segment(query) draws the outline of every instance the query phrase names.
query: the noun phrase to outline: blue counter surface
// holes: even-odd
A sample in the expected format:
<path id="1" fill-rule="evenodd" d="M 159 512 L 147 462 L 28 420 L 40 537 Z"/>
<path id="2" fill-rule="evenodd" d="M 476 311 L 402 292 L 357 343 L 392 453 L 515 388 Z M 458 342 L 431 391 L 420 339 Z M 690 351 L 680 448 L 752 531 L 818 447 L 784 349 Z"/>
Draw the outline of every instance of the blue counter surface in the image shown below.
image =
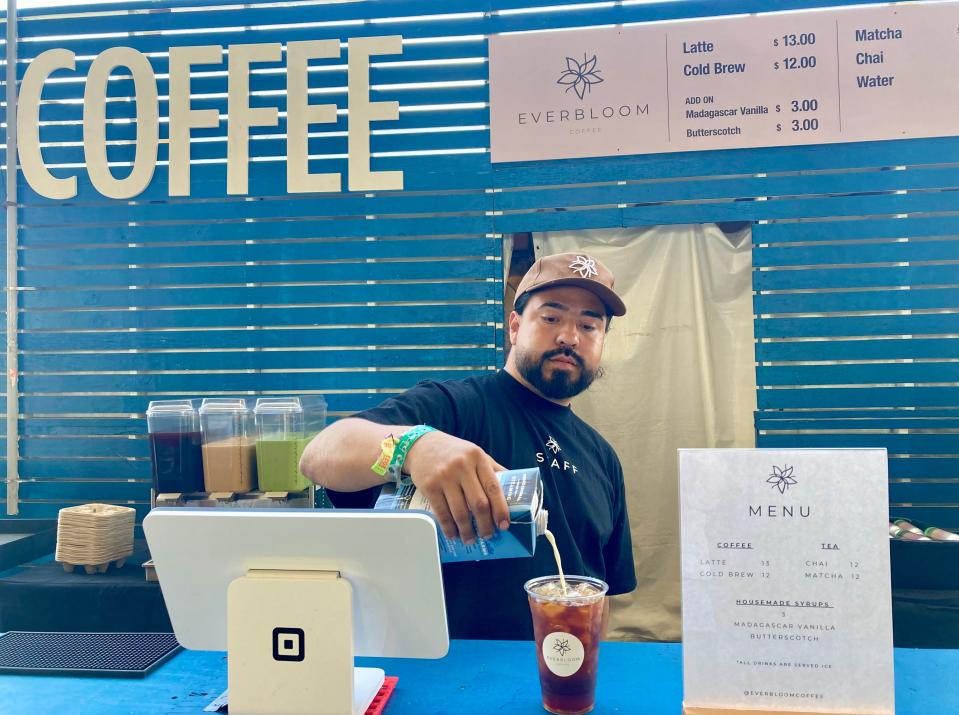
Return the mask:
<path id="1" fill-rule="evenodd" d="M 375 665 L 401 678 L 385 715 L 458 715 L 496 713 L 504 715 L 542 714 L 534 647 L 530 642 L 454 641 L 446 658 L 436 661 L 360 659 L 357 665 Z M 74 715 L 198 713 L 226 687 L 226 654 L 183 651 L 144 679 L 31 676 L 0 676 L 0 711 L 5 715 L 60 713 Z M 679 715 L 681 704 L 681 646 L 677 644 L 627 643 L 605 643 L 602 647 L 595 713 L 641 713 L 645 715 Z M 895 650 L 897 715 L 959 715 L 959 650 Z"/>

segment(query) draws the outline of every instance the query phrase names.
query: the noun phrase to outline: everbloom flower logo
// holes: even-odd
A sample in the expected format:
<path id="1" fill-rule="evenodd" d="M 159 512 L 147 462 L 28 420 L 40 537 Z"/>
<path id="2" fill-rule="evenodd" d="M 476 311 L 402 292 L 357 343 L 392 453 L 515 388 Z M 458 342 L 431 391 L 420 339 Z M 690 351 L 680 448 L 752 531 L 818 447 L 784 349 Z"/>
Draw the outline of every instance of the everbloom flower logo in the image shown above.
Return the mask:
<path id="1" fill-rule="evenodd" d="M 568 266 L 572 271 L 579 273 L 580 277 L 585 278 L 591 278 L 599 275 L 596 265 L 595 259 L 577 255 L 573 263 Z"/>
<path id="2" fill-rule="evenodd" d="M 772 485 L 772 488 L 778 489 L 782 495 L 792 486 L 797 484 L 797 480 L 793 477 L 794 467 L 785 465 L 781 468 L 774 466 L 772 467 L 773 471 L 769 476 L 766 482 Z"/>
<path id="3" fill-rule="evenodd" d="M 589 59 L 584 53 L 584 59 L 582 63 L 571 57 L 566 57 L 567 68 L 557 80 L 557 84 L 566 86 L 566 92 L 573 90 L 581 101 L 586 94 L 591 91 L 591 87 L 604 81 L 596 67 L 598 58 L 595 54 Z"/>

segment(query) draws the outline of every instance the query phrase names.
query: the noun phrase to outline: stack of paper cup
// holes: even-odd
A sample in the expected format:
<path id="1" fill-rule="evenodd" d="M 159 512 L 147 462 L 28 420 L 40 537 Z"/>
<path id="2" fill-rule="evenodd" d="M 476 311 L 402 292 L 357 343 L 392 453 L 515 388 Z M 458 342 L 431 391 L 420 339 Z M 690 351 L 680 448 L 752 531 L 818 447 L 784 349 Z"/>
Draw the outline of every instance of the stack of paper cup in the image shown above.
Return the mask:
<path id="1" fill-rule="evenodd" d="M 88 504 L 59 510 L 57 541 L 55 559 L 65 565 L 102 566 L 102 572 L 110 562 L 123 560 L 132 554 L 135 516 L 135 510 L 128 507 L 104 504 Z"/>

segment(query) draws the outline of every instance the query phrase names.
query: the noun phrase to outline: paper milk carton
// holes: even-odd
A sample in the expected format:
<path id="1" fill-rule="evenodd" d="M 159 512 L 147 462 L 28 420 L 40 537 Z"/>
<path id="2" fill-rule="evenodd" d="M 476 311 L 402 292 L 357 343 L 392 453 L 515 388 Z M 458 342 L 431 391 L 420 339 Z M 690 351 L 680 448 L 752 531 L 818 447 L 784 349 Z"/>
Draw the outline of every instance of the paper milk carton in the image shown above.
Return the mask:
<path id="1" fill-rule="evenodd" d="M 546 532 L 548 513 L 542 508 L 543 492 L 539 467 L 497 472 L 509 510 L 510 526 L 506 532 L 496 532 L 491 539 L 478 538 L 473 545 L 467 546 L 458 539 L 452 540 L 446 538 L 437 523 L 441 561 L 445 563 L 533 556 L 535 550 L 536 538 Z M 379 510 L 402 510 L 421 511 L 432 515 L 430 501 L 416 490 L 415 486 L 398 487 L 393 484 L 386 484 L 373 508 Z"/>

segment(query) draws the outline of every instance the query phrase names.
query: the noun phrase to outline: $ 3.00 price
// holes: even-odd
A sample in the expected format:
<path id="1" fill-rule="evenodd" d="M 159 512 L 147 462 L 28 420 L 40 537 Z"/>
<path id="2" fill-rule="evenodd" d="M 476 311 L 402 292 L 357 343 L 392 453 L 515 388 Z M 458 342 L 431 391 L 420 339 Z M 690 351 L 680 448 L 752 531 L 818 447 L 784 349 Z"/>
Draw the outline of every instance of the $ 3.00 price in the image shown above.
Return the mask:
<path id="1" fill-rule="evenodd" d="M 807 118 L 802 120 L 796 119 L 791 121 L 789 125 L 790 130 L 794 132 L 811 131 L 815 131 L 819 129 L 819 120 L 815 118 Z M 783 131 L 783 125 L 777 122 L 776 129 L 777 133 Z"/>

